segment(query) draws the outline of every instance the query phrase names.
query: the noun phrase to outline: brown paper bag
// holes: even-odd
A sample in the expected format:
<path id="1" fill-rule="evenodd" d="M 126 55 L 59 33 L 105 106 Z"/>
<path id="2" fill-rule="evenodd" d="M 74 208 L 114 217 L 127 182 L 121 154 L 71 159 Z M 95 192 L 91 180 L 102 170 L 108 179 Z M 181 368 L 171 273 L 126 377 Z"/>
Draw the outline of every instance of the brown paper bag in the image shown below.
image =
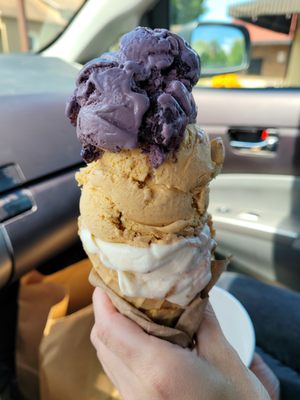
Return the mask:
<path id="1" fill-rule="evenodd" d="M 17 333 L 16 361 L 18 382 L 22 397 L 27 400 L 51 400 L 58 399 L 63 400 L 116 399 L 120 398 L 116 390 L 106 376 L 96 356 L 95 351 L 90 342 L 89 336 L 93 323 L 93 312 L 91 304 L 91 297 L 93 289 L 88 282 L 88 276 L 91 266 L 89 260 L 85 260 L 47 277 L 34 271 L 25 276 L 21 282 L 19 296 L 18 335 Z"/>
<path id="2" fill-rule="evenodd" d="M 17 378 L 21 394 L 24 399 L 35 400 L 39 398 L 39 347 L 47 320 L 49 311 L 53 305 L 62 301 L 66 295 L 66 288 L 54 282 L 43 282 L 43 275 L 36 271 L 32 271 L 21 280 L 18 300 L 19 304 L 17 337 L 16 340 L 16 366 Z"/>
<path id="3" fill-rule="evenodd" d="M 91 344 L 89 339 L 94 320 L 92 306 L 90 305 L 68 316 L 60 318 L 50 318 L 48 321 L 48 328 L 42 340 L 40 347 L 40 386 L 41 400 L 104 400 L 121 399 L 117 391 L 105 374 L 97 358 L 95 350 Z"/>

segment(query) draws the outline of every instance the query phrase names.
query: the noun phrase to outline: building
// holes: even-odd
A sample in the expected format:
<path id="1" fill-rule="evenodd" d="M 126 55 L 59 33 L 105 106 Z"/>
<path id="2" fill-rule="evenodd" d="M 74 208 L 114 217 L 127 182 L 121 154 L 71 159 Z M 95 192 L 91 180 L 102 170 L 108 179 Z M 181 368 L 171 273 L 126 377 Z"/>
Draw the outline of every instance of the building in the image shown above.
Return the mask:
<path id="1" fill-rule="evenodd" d="M 292 33 L 286 34 L 277 32 L 257 26 L 253 24 L 238 20 L 234 20 L 235 24 L 240 24 L 246 27 L 249 31 L 251 42 L 251 57 L 250 66 L 247 72 L 247 74 L 259 75 L 268 77 L 281 78 L 285 77 L 287 63 L 292 42 Z"/>
<path id="2" fill-rule="evenodd" d="M 70 18 L 83 2 L 83 0 L 68 0 L 64 1 L 56 0 L 25 0 L 25 8 L 30 51 L 36 51 L 42 48 L 51 42 L 64 28 L 67 25 Z M 17 14 L 17 0 L 0 0 L 0 53 L 11 53 L 20 51 L 20 43 Z"/>

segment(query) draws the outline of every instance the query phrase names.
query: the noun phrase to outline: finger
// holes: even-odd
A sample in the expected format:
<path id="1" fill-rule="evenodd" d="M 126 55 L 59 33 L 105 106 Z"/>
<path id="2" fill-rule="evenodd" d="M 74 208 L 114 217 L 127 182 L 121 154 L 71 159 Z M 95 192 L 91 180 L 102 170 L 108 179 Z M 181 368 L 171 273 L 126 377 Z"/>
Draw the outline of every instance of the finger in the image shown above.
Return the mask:
<path id="1" fill-rule="evenodd" d="M 92 329 L 90 337 L 92 343 L 95 348 L 98 358 L 105 372 L 111 381 L 116 387 L 120 387 L 118 376 L 118 370 L 122 370 L 122 375 L 127 368 L 119 358 L 107 348 L 105 346 L 98 337 L 97 332 L 97 328 L 95 324 Z"/>
<path id="2" fill-rule="evenodd" d="M 122 390 L 123 382 L 125 378 L 125 382 L 132 379 L 129 377 L 131 373 L 130 371 L 120 358 L 118 357 L 103 344 L 99 342 L 97 354 L 100 361 L 107 375 L 116 388 L 117 387 L 119 391 Z"/>
<path id="3" fill-rule="evenodd" d="M 97 356 L 105 372 L 113 384 L 118 390 L 121 394 L 123 398 L 138 398 L 137 393 L 140 389 L 141 393 L 146 389 L 141 384 L 141 380 L 135 375 L 121 359 L 101 342 L 98 337 L 97 332 L 97 328 L 95 324 L 91 332 L 91 340 L 93 344 L 97 351 Z M 142 398 L 142 394 L 141 394 L 140 398 Z"/>
<path id="4" fill-rule="evenodd" d="M 208 346 L 209 348 L 213 346 L 213 342 L 225 342 L 226 340 L 223 333 L 214 311 L 209 301 L 208 301 L 206 306 L 201 324 L 199 329 L 197 333 L 197 339 L 201 350 L 205 350 Z"/>
<path id="5" fill-rule="evenodd" d="M 93 345 L 96 351 L 97 357 L 105 372 L 112 382 L 114 385 L 115 383 L 115 381 L 113 375 L 111 370 L 110 372 L 109 364 L 105 359 L 101 351 L 101 346 L 102 344 L 100 340 L 98 339 L 96 326 L 94 325 L 91 332 L 90 338 Z"/>
<path id="6" fill-rule="evenodd" d="M 101 289 L 97 287 L 94 291 L 93 294 L 93 306 L 94 310 L 95 322 L 96 323 L 102 320 L 105 313 L 109 314 L 113 314 L 116 310 L 106 293 Z"/>
<path id="7" fill-rule="evenodd" d="M 94 324 L 90 334 L 90 338 L 91 342 L 95 348 L 96 350 L 97 348 L 98 342 L 96 328 Z"/>
<path id="8" fill-rule="evenodd" d="M 269 367 L 265 363 L 259 355 L 255 352 L 250 368 L 264 386 L 268 392 L 272 400 L 278 400 L 280 396 L 280 387 L 279 382 L 277 378 Z"/>
<path id="9" fill-rule="evenodd" d="M 95 333 L 93 333 L 103 344 L 120 358 L 124 363 L 130 367 L 134 367 L 138 362 L 138 360 L 143 359 L 145 363 L 149 360 L 148 356 L 152 352 L 157 353 L 160 347 L 170 345 L 168 343 L 153 337 L 147 334 L 136 324 L 121 314 L 115 309 L 107 295 L 98 288 L 96 288 L 94 292 L 93 299 L 95 318 Z"/>
<path id="10" fill-rule="evenodd" d="M 226 366 L 228 359 L 237 363 L 241 362 L 236 352 L 226 339 L 223 333 L 220 325 L 217 319 L 214 311 L 210 303 L 208 302 L 204 312 L 203 320 L 197 333 L 197 346 L 198 354 L 203 357 L 213 365 L 218 368 L 224 369 L 222 368 Z"/>

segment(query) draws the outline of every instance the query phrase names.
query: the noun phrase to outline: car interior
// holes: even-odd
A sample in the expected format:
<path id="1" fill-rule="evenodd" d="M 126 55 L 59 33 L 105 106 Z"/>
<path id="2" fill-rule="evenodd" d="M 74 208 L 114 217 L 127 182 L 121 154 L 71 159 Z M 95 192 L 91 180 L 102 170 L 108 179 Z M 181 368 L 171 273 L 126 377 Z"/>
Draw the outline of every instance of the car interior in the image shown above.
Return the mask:
<path id="1" fill-rule="evenodd" d="M 0 399 L 15 399 L 15 342 L 18 307 L 17 302 L 20 279 L 32 269 L 48 275 L 86 258 L 77 233 L 80 190 L 74 178 L 76 171 L 84 165 L 75 128 L 71 126 L 65 115 L 66 101 L 72 93 L 77 74 L 84 63 L 104 52 L 113 50 L 121 35 L 137 26 L 162 27 L 174 29 L 193 44 L 193 40 L 206 40 L 205 22 L 188 17 L 180 26 L 176 23 L 172 25 L 169 8 L 177 1 L 131 0 L 125 2 L 88 0 L 74 3 L 78 5 L 63 30 L 36 51 L 25 54 L 15 51 L 6 55 L 2 44 L 0 58 L 0 306 Z M 217 235 L 217 258 L 231 257 L 229 269 L 241 272 L 266 282 L 300 291 L 300 76 L 299 72 L 300 52 L 300 9 L 282 6 L 279 10 L 271 5 L 254 18 L 251 7 L 237 1 L 229 9 L 231 21 L 210 20 L 211 27 L 216 33 L 221 25 L 238 26 L 245 43 L 243 59 L 235 65 L 210 69 L 202 65 L 202 77 L 193 92 L 198 110 L 197 122 L 213 138 L 221 136 L 225 145 L 226 157 L 222 172 L 211 184 L 209 210 L 212 215 Z M 250 25 L 287 37 L 281 43 L 288 43 L 284 74 L 271 83 L 266 78 L 262 87 L 263 70 L 255 74 L 246 72 L 265 61 L 250 58 L 258 45 L 252 42 Z M 234 74 L 239 84 L 214 86 L 216 76 L 222 76 L 225 83 L 227 73 Z M 276 57 L 280 65 L 284 50 L 278 49 Z M 0 1 L 1 17 L 4 21 L 4 1 Z M 272 47 L 279 46 L 279 39 L 275 38 Z M 4 39 L 0 24 L 0 39 Z M 251 84 L 245 83 L 250 76 Z"/>

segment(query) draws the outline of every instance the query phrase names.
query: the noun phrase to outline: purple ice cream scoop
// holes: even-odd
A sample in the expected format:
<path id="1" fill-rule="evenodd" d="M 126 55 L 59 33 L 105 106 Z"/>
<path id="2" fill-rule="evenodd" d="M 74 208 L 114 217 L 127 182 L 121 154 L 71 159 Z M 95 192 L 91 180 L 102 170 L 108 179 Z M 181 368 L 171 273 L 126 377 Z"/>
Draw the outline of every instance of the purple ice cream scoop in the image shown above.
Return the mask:
<path id="1" fill-rule="evenodd" d="M 187 124 L 196 121 L 196 107 L 191 91 L 198 80 L 200 75 L 200 61 L 196 52 L 180 37 L 164 29 L 153 29 L 139 27 L 122 37 L 119 51 L 115 53 L 108 53 L 87 63 L 80 72 L 76 84 L 76 88 L 73 95 L 67 104 L 66 113 L 72 124 L 77 125 L 77 134 L 82 146 L 82 156 L 86 162 L 90 162 L 100 157 L 105 150 L 116 152 L 123 149 L 140 148 L 149 154 L 150 161 L 154 167 L 158 167 L 166 158 L 168 154 L 173 152 L 179 147 Z"/>

